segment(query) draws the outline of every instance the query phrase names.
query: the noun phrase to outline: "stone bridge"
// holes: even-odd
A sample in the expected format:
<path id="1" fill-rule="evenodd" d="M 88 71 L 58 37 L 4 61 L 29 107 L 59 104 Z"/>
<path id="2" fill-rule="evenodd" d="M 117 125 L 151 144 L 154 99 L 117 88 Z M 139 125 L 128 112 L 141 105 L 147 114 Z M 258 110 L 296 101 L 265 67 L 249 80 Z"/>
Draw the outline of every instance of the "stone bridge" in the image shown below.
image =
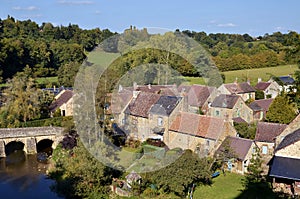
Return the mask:
<path id="1" fill-rule="evenodd" d="M 6 157 L 7 146 L 12 143 L 20 143 L 23 147 L 24 152 L 28 154 L 33 154 L 38 152 L 38 144 L 44 141 L 48 141 L 53 150 L 63 138 L 63 128 L 59 127 L 30 127 L 28 128 L 0 128 L 0 157 Z"/>

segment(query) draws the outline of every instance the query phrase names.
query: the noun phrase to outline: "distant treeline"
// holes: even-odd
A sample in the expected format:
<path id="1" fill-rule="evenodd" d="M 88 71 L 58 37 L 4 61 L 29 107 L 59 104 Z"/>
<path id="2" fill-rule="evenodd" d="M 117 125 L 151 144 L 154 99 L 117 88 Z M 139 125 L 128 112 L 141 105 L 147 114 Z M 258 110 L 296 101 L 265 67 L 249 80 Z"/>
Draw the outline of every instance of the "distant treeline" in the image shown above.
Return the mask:
<path id="1" fill-rule="evenodd" d="M 78 71 L 78 66 L 86 57 L 88 52 L 104 40 L 115 34 L 107 29 L 101 30 L 98 28 L 87 30 L 81 29 L 78 25 L 70 24 L 67 26 L 55 26 L 50 23 L 44 23 L 40 25 L 30 20 L 19 21 L 8 15 L 7 19 L 0 20 L 0 73 L 3 80 L 10 78 L 19 71 L 22 71 L 26 66 L 30 67 L 36 77 L 55 76 L 69 72 L 73 65 Z M 299 52 L 300 36 L 298 33 L 292 31 L 286 34 L 278 32 L 254 38 L 247 34 L 242 35 L 238 34 L 225 34 L 221 33 L 213 34 L 207 34 L 204 32 L 197 32 L 185 30 L 182 32 L 202 44 L 207 51 L 211 54 L 213 60 L 221 71 L 235 70 L 249 68 L 254 68 L 274 66 L 284 64 L 293 64 L 300 60 L 300 55 L 294 52 Z M 146 61 L 133 61 L 139 59 L 148 60 L 152 61 L 156 59 L 147 50 L 144 55 L 131 53 L 125 57 L 128 60 L 124 67 L 131 68 L 128 64 L 133 63 L 143 63 Z M 189 68 L 184 61 L 171 61 L 176 69 L 186 75 L 193 76 L 197 75 L 194 71 Z M 145 38 L 150 37 L 145 28 L 141 32 Z M 117 49 L 109 49 L 113 51 L 119 52 Z"/>

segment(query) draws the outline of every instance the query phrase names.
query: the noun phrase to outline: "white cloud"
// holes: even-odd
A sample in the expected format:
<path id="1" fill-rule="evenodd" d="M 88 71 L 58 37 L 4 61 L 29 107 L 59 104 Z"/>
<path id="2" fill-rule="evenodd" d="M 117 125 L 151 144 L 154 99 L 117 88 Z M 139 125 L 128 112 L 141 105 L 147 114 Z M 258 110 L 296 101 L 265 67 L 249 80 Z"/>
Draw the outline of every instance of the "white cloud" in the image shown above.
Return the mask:
<path id="1" fill-rule="evenodd" d="M 96 10 L 95 13 L 96 15 L 100 15 L 102 13 L 98 10 Z"/>
<path id="2" fill-rule="evenodd" d="M 218 27 L 234 27 L 237 25 L 232 23 L 227 23 L 225 24 L 217 24 Z"/>
<path id="3" fill-rule="evenodd" d="M 94 3 L 93 1 L 85 0 L 80 1 L 74 0 L 59 0 L 58 2 L 59 4 L 70 5 L 87 5 L 94 4 Z"/>
<path id="4" fill-rule="evenodd" d="M 35 6 L 31 6 L 25 7 L 24 7 L 17 6 L 12 8 L 13 10 L 22 11 L 32 11 L 40 9 Z"/>

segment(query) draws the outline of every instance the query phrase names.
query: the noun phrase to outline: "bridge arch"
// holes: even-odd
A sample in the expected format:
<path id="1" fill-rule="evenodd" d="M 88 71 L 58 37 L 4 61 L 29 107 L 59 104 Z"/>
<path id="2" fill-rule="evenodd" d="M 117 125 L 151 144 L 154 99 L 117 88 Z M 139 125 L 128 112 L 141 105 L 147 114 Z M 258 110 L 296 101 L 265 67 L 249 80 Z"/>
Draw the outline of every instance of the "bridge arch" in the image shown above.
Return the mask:
<path id="1" fill-rule="evenodd" d="M 7 156 L 19 150 L 25 151 L 25 143 L 21 142 L 23 141 L 16 140 L 15 141 L 11 141 L 6 144 L 5 147 L 5 155 Z"/>
<path id="2" fill-rule="evenodd" d="M 44 152 L 45 152 L 49 155 L 52 155 L 53 149 L 53 145 L 54 141 L 52 139 L 46 138 L 45 139 L 41 139 L 41 140 L 37 142 L 36 147 L 37 153 Z"/>

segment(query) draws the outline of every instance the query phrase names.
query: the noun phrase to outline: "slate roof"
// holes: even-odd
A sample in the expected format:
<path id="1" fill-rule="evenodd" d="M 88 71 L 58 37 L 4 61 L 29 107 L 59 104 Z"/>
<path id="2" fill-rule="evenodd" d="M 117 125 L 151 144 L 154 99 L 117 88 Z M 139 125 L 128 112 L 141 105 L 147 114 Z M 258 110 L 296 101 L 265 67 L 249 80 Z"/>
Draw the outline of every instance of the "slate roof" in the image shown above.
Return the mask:
<path id="1" fill-rule="evenodd" d="M 217 154 L 222 152 L 224 150 L 225 144 L 228 144 L 233 153 L 232 156 L 240 160 L 245 160 L 246 157 L 250 149 L 253 142 L 252 140 L 243 138 L 237 137 L 228 136 L 223 142 L 216 152 Z"/>
<path id="2" fill-rule="evenodd" d="M 188 104 L 191 106 L 202 107 L 209 97 L 212 92 L 213 92 L 214 88 L 212 87 L 205 86 L 201 85 L 192 85 L 190 89 L 189 88 L 188 97 Z"/>
<path id="3" fill-rule="evenodd" d="M 139 85 L 138 86 L 136 90 L 139 91 L 153 93 L 159 94 L 162 89 L 168 88 L 172 88 L 175 86 L 173 85 L 141 85 L 143 86 Z"/>
<path id="4" fill-rule="evenodd" d="M 237 95 L 232 95 L 222 94 L 218 96 L 214 99 L 214 100 L 211 105 L 211 107 L 216 107 L 232 109 L 235 105 L 237 102 L 239 98 L 239 96 Z"/>
<path id="5" fill-rule="evenodd" d="M 146 92 L 142 92 L 138 94 L 137 98 L 130 103 L 127 108 L 126 112 L 130 114 L 131 115 L 141 117 L 148 118 L 149 112 L 152 105 L 156 103 L 160 97 L 160 95 L 152 93 Z"/>
<path id="6" fill-rule="evenodd" d="M 300 181 L 300 159 L 291 158 L 276 156 L 274 156 L 273 162 L 271 168 L 269 176 L 273 177 L 289 179 Z"/>
<path id="7" fill-rule="evenodd" d="M 237 118 L 232 118 L 233 122 L 238 123 L 247 123 L 244 119 L 240 117 L 235 117 Z"/>
<path id="8" fill-rule="evenodd" d="M 266 142 L 273 143 L 275 142 L 275 138 L 279 135 L 286 129 L 287 125 L 285 124 L 274 123 L 262 122 L 258 122 L 256 132 L 255 141 Z"/>
<path id="9" fill-rule="evenodd" d="M 239 94 L 246 93 L 255 92 L 255 89 L 250 85 L 246 82 L 242 82 L 244 83 L 236 83 L 224 84 L 224 87 L 232 94 L 236 94 L 234 93 Z"/>
<path id="10" fill-rule="evenodd" d="M 260 81 L 262 82 L 258 82 L 254 88 L 258 90 L 260 90 L 264 91 L 265 90 L 270 86 L 271 82 L 264 82 Z"/>
<path id="11" fill-rule="evenodd" d="M 300 129 L 299 129 L 295 131 L 294 132 L 289 134 L 285 136 L 283 140 L 282 140 L 276 149 L 276 151 L 277 151 L 284 148 L 297 142 L 300 141 Z"/>
<path id="12" fill-rule="evenodd" d="M 190 113 L 184 112 L 180 112 L 174 120 L 169 129 L 169 130 L 185 134 L 188 134 L 194 136 L 212 139 L 217 140 L 223 131 L 224 121 L 223 119 L 213 117 Z"/>
<path id="13" fill-rule="evenodd" d="M 68 102 L 73 96 L 73 91 L 69 90 L 64 90 L 62 94 L 60 94 L 60 95 L 49 107 L 50 111 L 53 112 L 58 108 L 59 108 L 64 104 Z"/>
<path id="14" fill-rule="evenodd" d="M 295 80 L 290 76 L 282 76 L 278 77 L 278 78 L 283 84 L 288 85 L 294 84 Z"/>
<path id="15" fill-rule="evenodd" d="M 264 111 L 268 111 L 270 106 L 274 99 L 271 98 L 267 99 L 255 100 L 254 102 L 260 106 Z"/>
<path id="16" fill-rule="evenodd" d="M 171 114 L 178 104 L 182 98 L 181 97 L 171 96 L 161 96 L 158 100 L 152 107 L 150 110 L 150 113 L 159 115 L 168 116 Z"/>

